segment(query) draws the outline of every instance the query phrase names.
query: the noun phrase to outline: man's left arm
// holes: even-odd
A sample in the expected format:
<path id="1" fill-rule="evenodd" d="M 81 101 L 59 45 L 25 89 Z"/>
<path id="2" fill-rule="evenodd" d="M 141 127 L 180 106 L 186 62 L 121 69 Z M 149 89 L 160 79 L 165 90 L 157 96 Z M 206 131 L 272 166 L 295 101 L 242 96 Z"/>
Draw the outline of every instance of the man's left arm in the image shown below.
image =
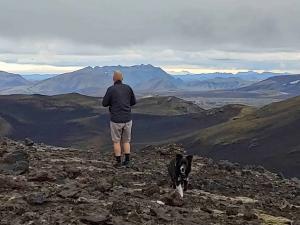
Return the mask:
<path id="1" fill-rule="evenodd" d="M 104 97 L 103 98 L 102 102 L 102 106 L 106 107 L 111 106 L 111 92 L 110 88 L 109 88 L 106 93 Z"/>
<path id="2" fill-rule="evenodd" d="M 133 106 L 136 104 L 136 98 L 134 93 L 132 89 L 130 87 L 131 93 L 130 105 Z"/>

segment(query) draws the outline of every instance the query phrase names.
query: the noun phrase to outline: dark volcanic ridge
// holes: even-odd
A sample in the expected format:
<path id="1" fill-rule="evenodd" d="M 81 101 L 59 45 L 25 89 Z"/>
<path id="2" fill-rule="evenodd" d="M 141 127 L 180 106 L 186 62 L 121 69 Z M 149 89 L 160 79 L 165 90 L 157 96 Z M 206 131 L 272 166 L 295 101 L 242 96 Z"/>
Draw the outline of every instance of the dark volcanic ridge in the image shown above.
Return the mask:
<path id="1" fill-rule="evenodd" d="M 174 97 L 167 96 L 163 97 L 154 96 L 140 99 L 133 109 L 133 144 L 137 149 L 150 144 L 179 143 L 183 145 L 188 152 L 216 159 L 225 159 L 243 164 L 251 164 L 262 165 L 269 170 L 291 177 L 300 177 L 300 146 L 299 141 L 300 135 L 298 131 L 300 127 L 300 96 L 259 108 L 254 108 L 236 104 L 208 110 L 204 110 L 193 103 Z M 111 148 L 111 144 L 108 109 L 100 107 L 101 99 L 77 94 L 57 95 L 59 96 L 23 95 L 0 96 L 0 105 L 6 106 L 0 108 L 0 135 L 17 140 L 21 140 L 27 137 L 37 142 L 41 142 L 50 145 L 83 149 L 99 149 L 103 151 Z"/>
<path id="2" fill-rule="evenodd" d="M 300 97 L 296 97 L 280 102 L 271 104 L 258 109 L 248 108 L 244 108 L 240 114 L 225 122 L 201 130 L 197 133 L 191 134 L 190 137 L 185 137 L 180 143 L 186 143 L 185 147 L 191 152 L 217 159 L 225 159 L 238 162 L 244 164 L 249 164 L 264 165 L 266 168 L 275 172 L 282 172 L 285 176 L 294 177 L 300 177 L 300 144 L 299 140 L 300 136 L 299 130 L 300 126 Z"/>
<path id="3" fill-rule="evenodd" d="M 109 129 L 109 120 L 108 109 L 101 107 L 101 99 L 77 94 L 68 94 L 64 95 L 53 96 L 33 95 L 20 95 L 0 96 L 0 105 L 6 105 L 0 108 L 0 135 L 19 140 L 28 137 L 37 142 L 42 142 L 51 145 L 67 147 L 71 146 L 80 148 L 93 146 L 99 148 L 111 144 Z M 224 121 L 238 113 L 239 109 L 234 109 L 227 113 L 216 113 L 206 116 L 206 112 L 198 106 L 190 102 L 174 97 L 167 96 L 163 97 L 156 96 L 147 98 L 138 99 L 138 103 L 133 109 L 133 115 L 134 123 L 133 138 L 139 145 L 159 142 L 182 136 L 187 133 L 194 132 L 200 128 L 204 127 Z"/>
<path id="4" fill-rule="evenodd" d="M 190 177 L 190 188 L 181 199 L 170 187 L 166 166 L 176 153 L 185 151 L 178 145 L 149 146 L 132 155 L 133 161 L 132 168 L 115 169 L 112 165 L 113 159 L 111 153 L 102 153 L 91 150 L 87 151 L 81 151 L 74 149 L 52 147 L 34 143 L 27 139 L 25 144 L 4 139 L 0 143 L 0 203 L 0 224 L 116 224 L 120 225 L 139 224 L 201 224 L 205 225 L 214 224 L 278 224 L 300 224 L 300 183 L 298 179 L 291 180 L 280 177 L 260 167 L 250 166 L 245 167 L 225 161 L 216 162 L 211 159 L 195 156 Z"/>

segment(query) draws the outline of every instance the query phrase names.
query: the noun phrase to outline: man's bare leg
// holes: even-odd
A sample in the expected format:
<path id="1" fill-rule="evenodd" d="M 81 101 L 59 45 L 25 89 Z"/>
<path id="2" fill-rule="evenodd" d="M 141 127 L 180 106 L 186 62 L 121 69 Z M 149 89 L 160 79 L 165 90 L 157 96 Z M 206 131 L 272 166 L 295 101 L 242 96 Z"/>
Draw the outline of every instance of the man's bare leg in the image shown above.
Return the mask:
<path id="1" fill-rule="evenodd" d="M 131 148 L 130 147 L 130 143 L 128 142 L 124 142 L 123 145 L 125 157 L 125 163 L 124 161 L 125 165 L 129 163 L 130 159 L 130 152 Z"/>
<path id="2" fill-rule="evenodd" d="M 116 159 L 117 163 L 121 163 L 121 146 L 120 142 L 116 142 L 113 144 L 114 148 L 114 152 Z"/>
<path id="3" fill-rule="evenodd" d="M 128 143 L 123 143 L 124 153 L 126 154 L 130 154 L 130 143 L 126 142 Z"/>

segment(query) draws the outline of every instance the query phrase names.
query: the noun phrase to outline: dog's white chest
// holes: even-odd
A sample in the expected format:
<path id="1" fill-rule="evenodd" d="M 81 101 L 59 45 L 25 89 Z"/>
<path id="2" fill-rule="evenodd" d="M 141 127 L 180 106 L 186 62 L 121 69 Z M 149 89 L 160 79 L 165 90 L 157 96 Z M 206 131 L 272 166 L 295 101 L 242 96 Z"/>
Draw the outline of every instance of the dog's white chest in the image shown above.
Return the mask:
<path id="1" fill-rule="evenodd" d="M 176 189 L 182 198 L 183 198 L 183 189 L 181 184 L 180 183 L 177 187 L 176 185 Z"/>

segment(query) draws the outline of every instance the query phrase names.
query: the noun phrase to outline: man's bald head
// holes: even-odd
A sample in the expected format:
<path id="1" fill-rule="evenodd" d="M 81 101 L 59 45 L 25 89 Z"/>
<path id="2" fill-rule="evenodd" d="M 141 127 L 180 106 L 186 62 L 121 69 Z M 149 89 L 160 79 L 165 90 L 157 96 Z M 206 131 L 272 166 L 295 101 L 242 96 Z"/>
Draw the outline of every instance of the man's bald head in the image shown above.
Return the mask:
<path id="1" fill-rule="evenodd" d="M 114 71 L 113 78 L 113 80 L 114 82 L 119 81 L 123 81 L 123 73 L 122 75 L 121 71 Z"/>

